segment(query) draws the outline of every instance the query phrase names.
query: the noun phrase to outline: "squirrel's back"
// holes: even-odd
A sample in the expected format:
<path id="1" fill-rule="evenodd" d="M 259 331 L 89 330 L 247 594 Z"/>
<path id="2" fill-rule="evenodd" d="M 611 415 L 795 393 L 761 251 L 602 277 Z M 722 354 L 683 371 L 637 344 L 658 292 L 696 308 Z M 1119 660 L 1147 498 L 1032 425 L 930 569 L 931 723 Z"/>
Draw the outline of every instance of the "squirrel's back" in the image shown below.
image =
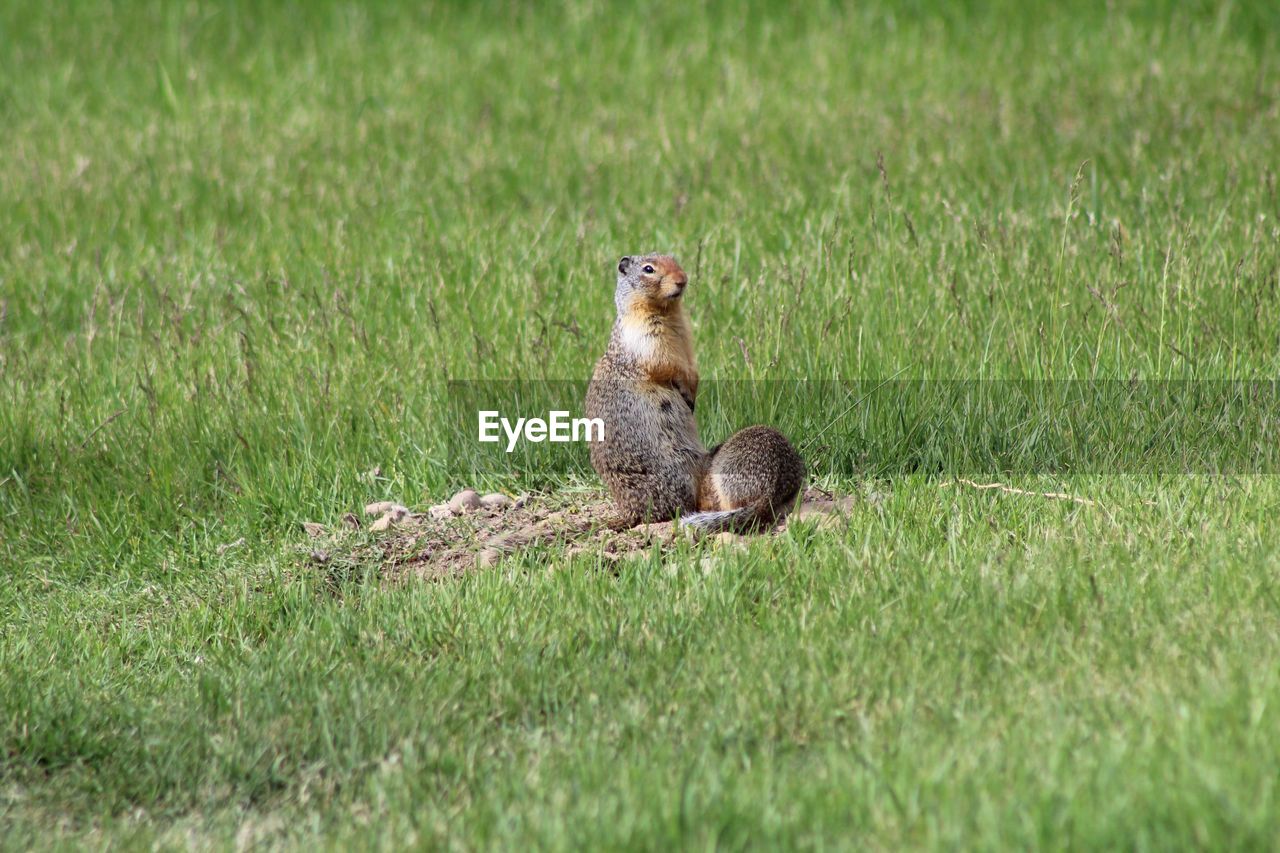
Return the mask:
<path id="1" fill-rule="evenodd" d="M 786 437 L 777 430 L 766 426 L 752 426 L 739 431 L 711 451 L 703 483 L 699 512 L 682 518 L 682 523 L 708 532 L 731 531 L 739 532 L 771 526 L 784 517 L 794 506 L 803 487 L 806 474 L 804 462 Z"/>

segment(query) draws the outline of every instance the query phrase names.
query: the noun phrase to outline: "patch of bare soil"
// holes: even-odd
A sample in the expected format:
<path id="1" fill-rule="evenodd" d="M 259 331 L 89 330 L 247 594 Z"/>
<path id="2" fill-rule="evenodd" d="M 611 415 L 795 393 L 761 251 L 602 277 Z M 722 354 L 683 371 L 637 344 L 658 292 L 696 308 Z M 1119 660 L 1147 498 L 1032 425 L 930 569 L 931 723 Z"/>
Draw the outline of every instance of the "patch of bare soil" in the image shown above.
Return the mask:
<path id="1" fill-rule="evenodd" d="M 611 504 L 603 491 L 573 491 L 510 498 L 496 493 L 482 497 L 466 489 L 447 502 L 418 513 L 391 501 L 365 506 L 366 516 L 378 516 L 368 524 L 349 512 L 337 530 L 309 521 L 303 527 L 320 547 L 310 551 L 310 560 L 316 564 L 330 564 L 339 550 L 349 553 L 343 564 L 375 562 L 383 566 L 382 578 L 390 582 L 414 578 L 440 581 L 494 565 L 506 557 L 536 546 L 563 545 L 569 555 L 593 553 L 612 563 L 645 554 L 655 545 L 664 550 L 687 533 L 670 521 L 619 529 Z M 776 535 L 795 522 L 816 520 L 821 524 L 840 523 L 857 499 L 837 496 L 818 488 L 808 488 L 799 507 L 774 529 L 757 535 Z M 752 537 L 722 532 L 715 537 L 722 544 L 741 544 Z M 369 531 L 372 535 L 359 536 L 359 531 Z"/>

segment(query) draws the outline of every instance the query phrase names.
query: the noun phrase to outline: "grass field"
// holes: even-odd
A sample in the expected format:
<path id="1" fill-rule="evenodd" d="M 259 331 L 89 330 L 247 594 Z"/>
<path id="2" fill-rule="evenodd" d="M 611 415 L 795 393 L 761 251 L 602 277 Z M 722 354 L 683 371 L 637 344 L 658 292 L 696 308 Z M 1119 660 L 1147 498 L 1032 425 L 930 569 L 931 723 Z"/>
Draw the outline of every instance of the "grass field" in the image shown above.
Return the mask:
<path id="1" fill-rule="evenodd" d="M 585 379 L 612 322 L 612 264 L 625 252 L 671 250 L 694 273 L 688 297 L 703 376 L 772 391 L 698 409 L 707 442 L 759 417 L 806 444 L 840 410 L 813 405 L 797 380 L 965 379 L 1176 383 L 1275 378 L 1280 370 L 1280 11 L 1270 3 L 1155 2 L 816 4 L 803 14 L 754 2 L 612 4 L 0 3 L 0 846 L 241 846 L 258 843 L 478 848 L 901 847 L 1265 848 L 1280 845 L 1280 488 L 1265 443 L 1279 432 L 1263 410 L 1257 447 L 1229 466 L 1175 464 L 1184 442 L 1212 449 L 1215 435 L 1172 429 L 1158 457 L 1137 441 L 1072 468 L 1029 444 L 983 479 L 1086 497 L 1092 504 L 963 487 L 945 460 L 1018 438 L 967 420 L 955 433 L 903 428 L 901 442 L 874 443 L 895 417 L 850 415 L 809 446 L 816 482 L 860 497 L 847 531 L 800 526 L 700 568 L 708 549 L 688 544 L 615 573 L 600 560 L 541 550 L 456 582 L 385 587 L 370 563 L 335 586 L 307 563 L 302 520 L 329 523 L 372 499 L 434 504 L 465 484 L 516 492 L 592 482 L 578 459 L 540 467 L 461 469 L 451 448 L 448 380 Z M 1090 420 L 1124 435 L 1123 414 L 1098 407 Z"/>

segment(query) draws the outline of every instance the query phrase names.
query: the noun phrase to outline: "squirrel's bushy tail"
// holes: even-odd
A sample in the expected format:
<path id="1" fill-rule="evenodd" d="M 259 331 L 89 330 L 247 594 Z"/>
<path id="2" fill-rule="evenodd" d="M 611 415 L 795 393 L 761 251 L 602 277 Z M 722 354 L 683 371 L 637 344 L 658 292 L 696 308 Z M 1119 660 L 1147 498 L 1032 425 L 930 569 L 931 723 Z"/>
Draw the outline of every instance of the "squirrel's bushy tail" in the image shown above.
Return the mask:
<path id="1" fill-rule="evenodd" d="M 726 531 L 737 532 L 756 526 L 759 522 L 757 506 L 745 506 L 736 509 L 698 512 L 682 516 L 679 522 L 681 526 L 693 528 L 705 534 L 713 534 Z"/>
<path id="2" fill-rule="evenodd" d="M 764 498 L 755 503 L 728 510 L 701 511 L 679 517 L 680 526 L 693 528 L 702 534 L 714 534 L 723 532 L 746 533 L 766 529 L 774 525 L 787 515 L 798 499 L 798 489 L 791 496 L 782 500 L 776 509 L 770 499 Z"/>

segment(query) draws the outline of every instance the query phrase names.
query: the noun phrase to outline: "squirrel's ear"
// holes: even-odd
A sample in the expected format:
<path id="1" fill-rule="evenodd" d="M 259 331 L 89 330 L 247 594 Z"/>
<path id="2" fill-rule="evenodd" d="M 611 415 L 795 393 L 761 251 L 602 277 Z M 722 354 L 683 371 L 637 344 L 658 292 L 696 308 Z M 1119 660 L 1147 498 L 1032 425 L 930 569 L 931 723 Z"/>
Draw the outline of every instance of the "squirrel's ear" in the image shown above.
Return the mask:
<path id="1" fill-rule="evenodd" d="M 631 257 L 623 256 L 618 263 L 618 269 L 619 273 L 625 274 L 631 262 Z"/>

